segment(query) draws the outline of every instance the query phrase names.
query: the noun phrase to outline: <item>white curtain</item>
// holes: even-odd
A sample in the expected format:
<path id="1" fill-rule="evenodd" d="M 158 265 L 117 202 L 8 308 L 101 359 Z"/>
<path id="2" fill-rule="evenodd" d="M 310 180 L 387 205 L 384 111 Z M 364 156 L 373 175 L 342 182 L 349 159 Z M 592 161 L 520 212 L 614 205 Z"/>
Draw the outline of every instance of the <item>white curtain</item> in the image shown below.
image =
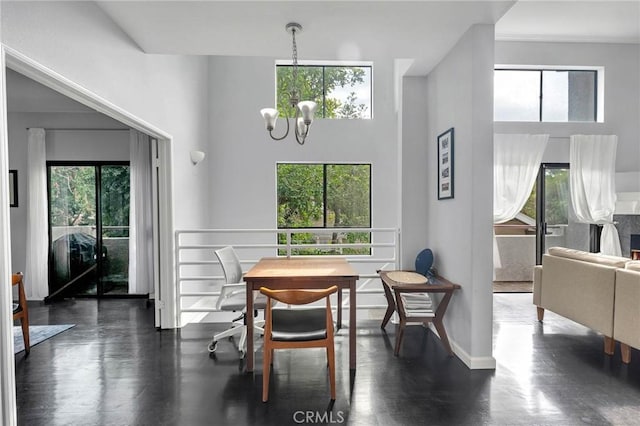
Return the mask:
<path id="1" fill-rule="evenodd" d="M 24 277 L 26 297 L 30 299 L 44 299 L 48 294 L 48 212 L 47 193 L 46 160 L 45 131 L 41 128 L 32 128 L 28 130 L 27 153 L 27 206 L 26 253 Z"/>
<path id="2" fill-rule="evenodd" d="M 600 246 L 602 254 L 621 256 L 621 249 L 619 237 L 617 230 L 613 224 L 613 215 L 616 201 L 615 186 L 615 165 L 617 142 L 617 135 L 572 135 L 570 141 L 570 185 L 571 199 L 579 222 L 603 225 Z"/>
<path id="3" fill-rule="evenodd" d="M 503 223 L 512 219 L 521 211 L 529 196 L 533 187 L 546 146 L 548 142 L 549 135 L 511 134 L 494 134 L 494 192 L 493 211 L 495 224 Z"/>
<path id="4" fill-rule="evenodd" d="M 152 201 L 150 141 L 149 136 L 135 130 L 130 130 L 130 210 L 129 233 L 129 294 L 145 294 L 153 292 L 151 285 L 153 278 Z"/>

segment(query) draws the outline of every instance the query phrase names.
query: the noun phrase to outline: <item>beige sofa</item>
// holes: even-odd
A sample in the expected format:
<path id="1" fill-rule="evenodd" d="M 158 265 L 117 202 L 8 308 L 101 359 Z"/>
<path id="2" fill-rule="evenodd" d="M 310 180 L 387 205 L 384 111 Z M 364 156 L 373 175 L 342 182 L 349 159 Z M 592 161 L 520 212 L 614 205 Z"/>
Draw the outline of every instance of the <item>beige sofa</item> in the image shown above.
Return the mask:
<path id="1" fill-rule="evenodd" d="M 623 363 L 629 363 L 631 358 L 630 347 L 640 348 L 640 261 L 631 261 L 626 264 L 624 269 L 618 269 L 616 272 L 616 284 L 614 310 L 614 322 L 613 339 L 620 342 L 622 359 Z"/>
<path id="2" fill-rule="evenodd" d="M 618 272 L 629 262 L 627 258 L 608 256 L 559 247 L 549 248 L 548 253 L 543 256 L 542 265 L 534 267 L 534 282 L 533 301 L 538 310 L 538 320 L 542 322 L 545 308 L 549 310 L 590 328 L 604 336 L 604 352 L 612 355 L 615 347 L 614 332 L 614 313 L 616 297 L 616 279 Z M 634 333 L 635 339 L 628 339 L 629 344 L 634 346 L 635 342 L 640 342 L 640 334 Z M 630 330 L 625 329 L 625 336 L 631 336 Z"/>

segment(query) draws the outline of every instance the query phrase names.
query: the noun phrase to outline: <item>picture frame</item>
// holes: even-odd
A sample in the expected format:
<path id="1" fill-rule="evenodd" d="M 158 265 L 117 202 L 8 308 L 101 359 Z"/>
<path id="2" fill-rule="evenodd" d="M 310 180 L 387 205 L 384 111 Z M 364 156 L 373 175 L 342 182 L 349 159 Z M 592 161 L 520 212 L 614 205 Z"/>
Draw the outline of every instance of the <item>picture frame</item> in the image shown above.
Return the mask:
<path id="1" fill-rule="evenodd" d="M 9 195 L 10 207 L 18 207 L 18 174 L 17 170 L 9 170 Z"/>
<path id="2" fill-rule="evenodd" d="M 437 136 L 438 153 L 437 157 L 438 163 L 437 171 L 438 175 L 438 200 L 449 199 L 454 198 L 454 129 L 453 127 Z"/>

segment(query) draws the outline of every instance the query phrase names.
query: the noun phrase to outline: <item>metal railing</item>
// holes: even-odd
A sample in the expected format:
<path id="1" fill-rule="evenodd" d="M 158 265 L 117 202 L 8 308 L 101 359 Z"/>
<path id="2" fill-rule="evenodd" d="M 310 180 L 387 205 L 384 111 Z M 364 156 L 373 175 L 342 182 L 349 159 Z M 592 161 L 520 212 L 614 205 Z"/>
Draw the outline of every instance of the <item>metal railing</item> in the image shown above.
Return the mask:
<path id="1" fill-rule="evenodd" d="M 218 311 L 215 306 L 225 277 L 213 251 L 226 246 L 233 246 L 238 255 L 245 272 L 263 257 L 287 256 L 298 257 L 325 257 L 329 256 L 344 258 L 358 271 L 360 278 L 357 283 L 358 309 L 386 308 L 377 270 L 382 269 L 394 269 L 398 268 L 399 230 L 394 228 L 349 228 L 329 229 L 308 228 L 310 229 L 184 229 L 175 231 L 177 303 L 176 312 L 178 325 L 182 326 L 192 322 L 199 322 Z M 348 238 L 355 233 L 368 236 L 368 242 L 338 242 Z M 349 308 L 350 297 L 343 297 L 342 309 Z M 301 241 L 301 233 L 305 238 L 306 242 Z M 309 243 L 309 237 L 317 243 Z M 372 295 L 363 297 L 359 295 Z"/>

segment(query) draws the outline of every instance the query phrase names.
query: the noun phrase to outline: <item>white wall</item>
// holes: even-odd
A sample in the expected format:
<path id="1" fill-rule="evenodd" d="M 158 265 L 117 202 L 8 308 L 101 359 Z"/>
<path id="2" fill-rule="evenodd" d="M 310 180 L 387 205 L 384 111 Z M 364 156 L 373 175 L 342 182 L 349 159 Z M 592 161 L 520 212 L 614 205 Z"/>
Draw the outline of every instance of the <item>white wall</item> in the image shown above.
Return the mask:
<path id="1" fill-rule="evenodd" d="M 207 61 L 205 57 L 144 54 L 93 2 L 2 2 L 2 39 L 3 43 L 107 100 L 133 115 L 172 135 L 173 139 L 173 152 L 174 222 L 176 227 L 200 227 L 207 221 L 208 187 L 200 183 L 208 178 L 209 164 L 206 160 L 194 169 L 188 156 L 191 150 L 208 145 L 207 120 L 208 112 L 207 83 Z"/>
<path id="2" fill-rule="evenodd" d="M 551 135 L 543 160 L 545 162 L 569 162 L 569 136 L 573 134 L 617 134 L 619 139 L 616 166 L 616 172 L 640 171 L 640 44 L 515 42 L 499 41 L 495 44 L 495 63 L 503 65 L 604 66 L 604 123 L 541 123 L 495 122 L 495 133 L 547 133 Z"/>
<path id="3" fill-rule="evenodd" d="M 298 145 L 291 133 L 284 141 L 272 141 L 265 129 L 259 109 L 275 105 L 275 58 L 210 57 L 210 109 L 211 143 L 208 149 L 212 180 L 207 189 L 210 199 L 209 226 L 216 228 L 273 228 L 277 227 L 276 190 L 276 162 L 355 162 L 372 164 L 372 227 L 397 227 L 397 204 L 399 199 L 397 176 L 397 145 L 396 124 L 393 100 L 393 63 L 389 60 L 374 61 L 373 120 L 341 120 L 315 119 L 304 147 Z M 287 126 L 281 117 L 273 134 L 281 135 Z"/>
<path id="4" fill-rule="evenodd" d="M 18 181 L 19 207 L 10 208 L 12 260 L 12 271 L 25 271 L 26 245 L 27 195 L 27 128 L 32 127 L 57 128 L 123 128 L 122 124 L 97 113 L 68 114 L 8 113 L 9 168 L 18 170 Z M 47 153 L 47 160 L 66 160 L 129 161 L 129 142 L 128 131 L 76 131 L 48 131 L 46 135 Z"/>
<path id="5" fill-rule="evenodd" d="M 46 131 L 46 149 L 47 161 L 63 161 L 67 160 L 80 161 L 130 161 L 129 133 L 129 129 L 121 131 L 89 130 L 74 131 L 68 130 L 61 131 L 52 130 Z"/>
<path id="6" fill-rule="evenodd" d="M 443 60 L 427 77 L 427 116 L 428 132 L 424 142 L 428 144 L 428 157 L 426 163 L 428 170 L 426 186 L 417 190 L 416 197 L 427 196 L 426 227 L 426 240 L 434 252 L 438 273 L 463 287 L 453 297 L 444 322 L 457 354 L 470 368 L 495 368 L 495 361 L 492 357 L 492 223 L 493 106 L 494 25 L 477 25 L 470 28 Z M 454 127 L 455 195 L 453 199 L 437 200 L 437 136 L 451 127 Z M 407 158 L 411 153 L 403 151 L 403 158 Z M 412 173 L 407 168 L 402 173 Z"/>
<path id="7" fill-rule="evenodd" d="M 415 268 L 415 258 L 420 251 L 425 248 L 431 248 L 433 243 L 427 231 L 427 213 L 431 191 L 427 186 L 429 172 L 436 163 L 435 155 L 432 154 L 431 141 L 425 115 L 427 108 L 427 77 L 404 77 L 402 81 L 401 106 L 401 163 L 402 174 L 401 189 L 402 196 L 401 206 L 401 237 L 402 268 L 410 270 Z"/>

